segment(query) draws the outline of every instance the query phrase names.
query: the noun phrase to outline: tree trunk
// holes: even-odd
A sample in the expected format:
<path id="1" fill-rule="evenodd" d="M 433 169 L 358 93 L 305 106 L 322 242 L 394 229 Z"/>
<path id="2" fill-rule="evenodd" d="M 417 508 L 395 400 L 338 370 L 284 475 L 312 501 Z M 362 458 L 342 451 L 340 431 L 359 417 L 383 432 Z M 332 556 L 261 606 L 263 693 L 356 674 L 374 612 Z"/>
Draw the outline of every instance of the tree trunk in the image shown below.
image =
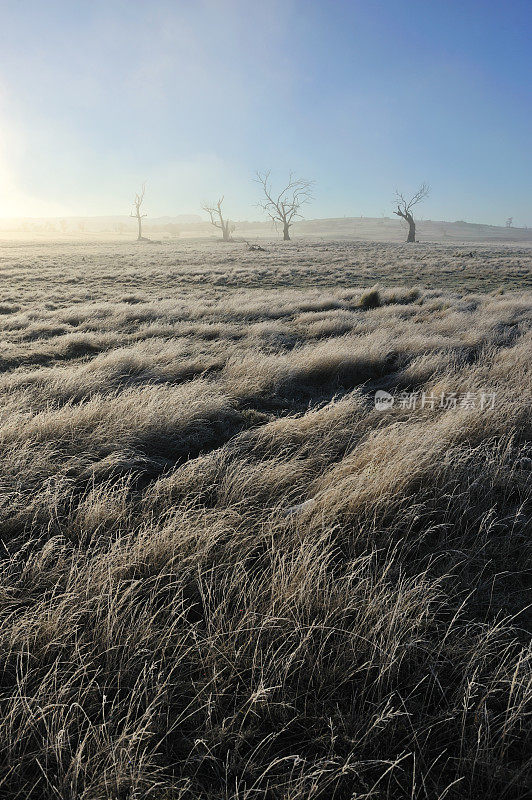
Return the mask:
<path id="1" fill-rule="evenodd" d="M 400 216 L 402 216 L 409 225 L 409 229 L 407 239 L 407 243 L 415 243 L 415 238 L 416 228 L 415 221 L 412 214 L 407 211 L 405 213 L 401 213 Z"/>
<path id="2" fill-rule="evenodd" d="M 407 239 L 407 243 L 411 243 L 415 242 L 415 234 L 416 230 L 415 221 L 412 214 L 408 211 L 404 211 L 399 208 L 393 213 L 402 218 L 407 222 L 409 226 L 409 230 Z"/>
<path id="3" fill-rule="evenodd" d="M 290 241 L 289 229 L 289 225 L 288 223 L 284 223 L 283 228 L 283 240 L 286 241 Z"/>
<path id="4" fill-rule="evenodd" d="M 138 223 L 138 239 L 136 240 L 140 241 L 142 238 L 142 229 L 141 216 L 139 215 L 137 215 Z"/>
<path id="5" fill-rule="evenodd" d="M 230 242 L 231 240 L 230 228 L 229 221 L 227 222 L 222 224 L 223 241 L 226 242 Z"/>

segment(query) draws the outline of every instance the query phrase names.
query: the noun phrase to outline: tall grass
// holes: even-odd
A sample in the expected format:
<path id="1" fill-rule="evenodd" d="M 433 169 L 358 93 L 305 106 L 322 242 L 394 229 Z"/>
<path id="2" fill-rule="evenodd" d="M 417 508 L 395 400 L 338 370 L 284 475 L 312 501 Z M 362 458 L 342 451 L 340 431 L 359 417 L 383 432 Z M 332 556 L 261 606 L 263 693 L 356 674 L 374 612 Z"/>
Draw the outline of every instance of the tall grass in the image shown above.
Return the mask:
<path id="1" fill-rule="evenodd" d="M 379 303 L 365 302 L 365 289 L 248 291 L 149 298 L 150 265 L 140 264 L 135 275 L 146 279 L 145 296 L 133 302 L 124 279 L 108 285 L 109 300 L 70 302 L 60 263 L 49 273 L 61 288 L 55 309 L 28 298 L 0 319 L 6 350 L 0 386 L 1 503 L 0 580 L 0 797 L 52 800 L 218 798 L 233 800 L 527 798 L 532 778 L 530 750 L 532 687 L 530 588 L 531 366 L 530 294 L 458 294 L 435 290 L 378 288 Z M 376 411 L 372 395 L 377 388 L 430 395 L 496 392 L 494 408 L 401 408 Z"/>

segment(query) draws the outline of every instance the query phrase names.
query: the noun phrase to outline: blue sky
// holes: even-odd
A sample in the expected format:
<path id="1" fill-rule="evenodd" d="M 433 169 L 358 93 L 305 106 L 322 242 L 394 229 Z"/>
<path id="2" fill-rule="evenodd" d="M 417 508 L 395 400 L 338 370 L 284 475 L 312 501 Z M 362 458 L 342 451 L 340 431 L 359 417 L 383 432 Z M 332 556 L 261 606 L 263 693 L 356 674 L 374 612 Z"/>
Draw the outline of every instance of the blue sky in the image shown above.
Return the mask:
<path id="1" fill-rule="evenodd" d="M 271 168 L 274 181 L 282 181 L 290 170 L 316 181 L 315 198 L 307 217 L 391 215 L 394 188 L 410 192 L 425 180 L 433 191 L 419 212 L 424 218 L 502 223 L 511 215 L 516 225 L 532 225 L 532 74 L 531 65 L 532 3 L 523 1 L 413 0 L 406 4 L 352 0 L 126 0 L 37 1 L 3 0 L 0 41 L 0 216 L 129 213 L 131 196 L 143 180 L 147 181 L 145 206 L 150 215 L 198 213 L 201 202 L 225 194 L 227 210 L 233 218 L 259 218 L 254 170 Z"/>

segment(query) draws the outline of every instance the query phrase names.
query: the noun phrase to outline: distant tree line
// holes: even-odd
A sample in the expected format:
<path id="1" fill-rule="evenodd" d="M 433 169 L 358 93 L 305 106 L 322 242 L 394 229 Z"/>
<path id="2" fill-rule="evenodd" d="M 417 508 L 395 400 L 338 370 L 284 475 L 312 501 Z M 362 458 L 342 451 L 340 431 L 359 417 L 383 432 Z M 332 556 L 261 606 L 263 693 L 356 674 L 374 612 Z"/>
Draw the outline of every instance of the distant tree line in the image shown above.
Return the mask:
<path id="1" fill-rule="evenodd" d="M 262 172 L 257 172 L 255 180 L 260 186 L 262 190 L 257 206 L 270 217 L 275 226 L 282 228 L 283 241 L 290 241 L 290 229 L 294 221 L 302 218 L 301 209 L 313 199 L 313 181 L 297 177 L 290 171 L 287 183 L 279 190 L 273 188 L 270 170 Z M 430 195 L 430 186 L 423 182 L 414 194 L 406 195 L 396 189 L 394 203 L 395 209 L 393 213 L 405 221 L 408 226 L 406 242 L 411 243 L 416 242 L 416 221 L 414 217 L 414 208 Z M 222 241 L 227 242 L 232 241 L 232 234 L 235 230 L 235 226 L 225 214 L 223 208 L 224 198 L 223 194 L 217 202 L 204 202 L 201 207 L 209 216 L 210 224 L 222 231 Z M 143 183 L 140 192 L 135 194 L 131 216 L 137 220 L 138 230 L 137 241 L 143 241 L 142 220 L 147 214 L 142 212 L 146 184 Z M 513 217 L 506 219 L 506 227 L 512 227 Z"/>

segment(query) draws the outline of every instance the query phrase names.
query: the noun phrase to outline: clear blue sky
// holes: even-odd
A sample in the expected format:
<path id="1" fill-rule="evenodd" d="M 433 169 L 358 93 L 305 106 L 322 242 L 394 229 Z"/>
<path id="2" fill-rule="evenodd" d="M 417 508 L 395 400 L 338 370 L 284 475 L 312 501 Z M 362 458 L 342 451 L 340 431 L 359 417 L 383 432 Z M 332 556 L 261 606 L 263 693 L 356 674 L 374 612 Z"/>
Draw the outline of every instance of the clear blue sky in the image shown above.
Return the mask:
<path id="1" fill-rule="evenodd" d="M 415 0 L 405 3 L 350 0 L 105 0 L 56 1 L 3 0 L 0 33 L 0 216 L 129 213 L 131 196 L 142 181 L 147 179 L 146 208 L 150 215 L 197 213 L 201 202 L 224 193 L 232 218 L 259 218 L 254 170 L 271 168 L 274 180 L 282 180 L 289 170 L 316 180 L 315 199 L 306 216 L 391 215 L 394 188 L 413 191 L 422 180 L 432 185 L 432 195 L 419 212 L 425 218 L 503 223 L 510 214 L 518 225 L 532 225 L 532 72 L 531 68 L 532 6 L 531 1 Z"/>

